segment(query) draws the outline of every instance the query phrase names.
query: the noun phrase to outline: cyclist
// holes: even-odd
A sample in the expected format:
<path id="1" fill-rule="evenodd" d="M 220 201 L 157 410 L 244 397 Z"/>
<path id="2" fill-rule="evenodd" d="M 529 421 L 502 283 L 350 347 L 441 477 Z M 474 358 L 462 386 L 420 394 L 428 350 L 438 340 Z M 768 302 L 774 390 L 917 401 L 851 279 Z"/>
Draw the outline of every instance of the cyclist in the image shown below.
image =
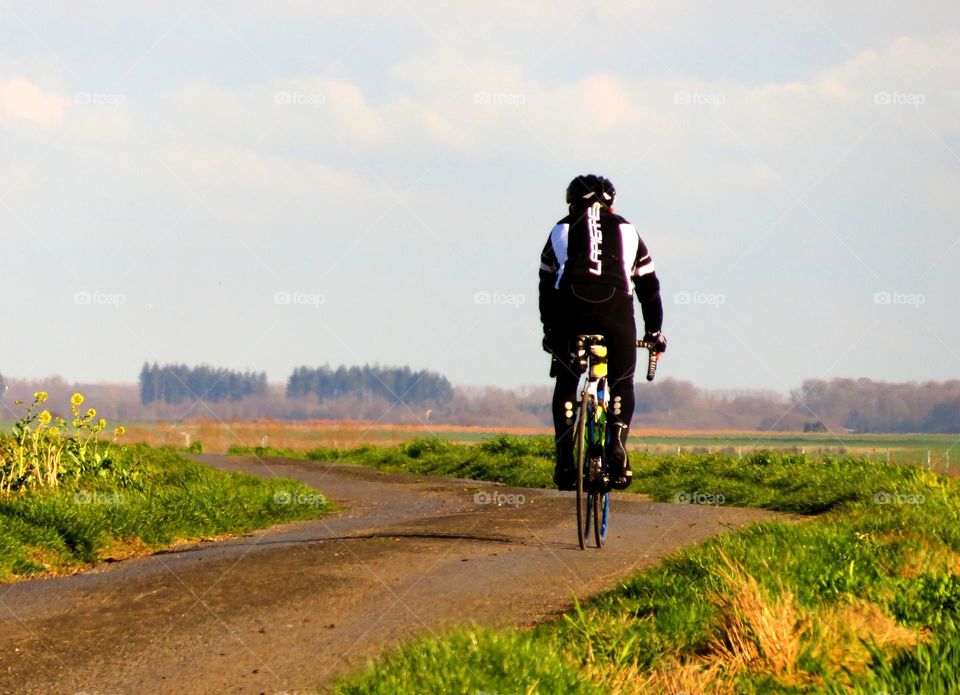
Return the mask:
<path id="1" fill-rule="evenodd" d="M 542 348 L 553 355 L 551 375 L 557 378 L 552 402 L 557 459 L 553 482 L 562 490 L 577 489 L 574 456 L 573 423 L 565 418 L 566 403 L 575 401 L 580 372 L 571 359 L 573 338 L 582 334 L 603 334 L 607 346 L 611 407 L 607 414 L 610 427 L 610 485 L 618 490 L 628 487 L 632 478 L 626 447 L 634 406 L 634 380 L 637 333 L 631 289 L 635 292 L 641 306 L 645 329 L 645 340 L 654 343 L 656 352 L 664 352 L 668 343 L 662 333 L 663 312 L 659 283 L 651 257 L 633 225 L 613 211 L 616 190 L 608 179 L 590 174 L 578 176 L 571 181 L 565 194 L 570 213 L 553 227 L 541 256 L 539 291 L 539 306 L 544 335 Z"/>

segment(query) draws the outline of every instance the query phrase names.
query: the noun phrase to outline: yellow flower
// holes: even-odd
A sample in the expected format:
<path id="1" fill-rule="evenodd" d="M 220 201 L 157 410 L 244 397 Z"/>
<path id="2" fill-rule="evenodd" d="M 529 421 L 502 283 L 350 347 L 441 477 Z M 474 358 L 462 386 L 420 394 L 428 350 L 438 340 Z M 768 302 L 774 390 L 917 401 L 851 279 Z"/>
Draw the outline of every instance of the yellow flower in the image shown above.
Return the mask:
<path id="1" fill-rule="evenodd" d="M 35 401 L 42 404 L 46 402 L 48 398 L 47 392 L 39 391 L 34 393 L 34 397 Z"/>
<path id="2" fill-rule="evenodd" d="M 124 427 L 121 425 L 116 427 L 114 431 L 115 435 L 115 436 L 119 437 L 124 435 L 126 431 Z"/>
<path id="3" fill-rule="evenodd" d="M 58 438 L 60 437 L 60 433 L 59 429 L 55 427 L 51 427 L 48 431 L 49 435 L 53 438 Z"/>
<path id="4" fill-rule="evenodd" d="M 52 420 L 52 416 L 48 410 L 44 410 L 38 415 L 38 419 L 41 425 L 45 426 L 50 424 L 51 420 Z"/>
<path id="5" fill-rule="evenodd" d="M 88 419 L 89 418 L 91 419 L 96 416 L 96 410 L 93 408 L 89 408 L 91 409 L 88 409 L 86 414 Z"/>
<path id="6" fill-rule="evenodd" d="M 107 420 L 105 419 L 100 419 L 98 422 L 98 428 L 101 430 L 105 428 L 107 424 Z"/>
<path id="7" fill-rule="evenodd" d="M 80 406 L 84 401 L 84 396 L 80 393 L 74 393 L 71 398 L 71 403 L 75 406 Z"/>

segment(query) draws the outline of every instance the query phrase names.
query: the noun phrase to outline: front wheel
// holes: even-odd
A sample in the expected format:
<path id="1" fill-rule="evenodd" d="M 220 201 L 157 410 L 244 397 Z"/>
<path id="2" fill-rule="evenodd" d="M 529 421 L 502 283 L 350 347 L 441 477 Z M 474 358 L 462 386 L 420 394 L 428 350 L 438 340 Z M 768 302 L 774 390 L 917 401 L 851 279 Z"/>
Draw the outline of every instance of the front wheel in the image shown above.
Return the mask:
<path id="1" fill-rule="evenodd" d="M 594 521 L 594 535 L 596 544 L 598 548 L 602 548 L 605 543 L 609 516 L 610 496 L 610 492 L 599 492 L 591 495 Z"/>
<path id="2" fill-rule="evenodd" d="M 589 444 L 587 440 L 587 431 L 588 409 L 590 396 L 585 393 L 581 397 L 580 405 L 575 435 L 576 454 L 576 468 L 577 486 L 576 490 L 577 506 L 578 537 L 580 548 L 585 550 L 587 538 L 589 534 L 590 514 L 590 506 L 588 498 L 588 489 L 586 481 Z"/>

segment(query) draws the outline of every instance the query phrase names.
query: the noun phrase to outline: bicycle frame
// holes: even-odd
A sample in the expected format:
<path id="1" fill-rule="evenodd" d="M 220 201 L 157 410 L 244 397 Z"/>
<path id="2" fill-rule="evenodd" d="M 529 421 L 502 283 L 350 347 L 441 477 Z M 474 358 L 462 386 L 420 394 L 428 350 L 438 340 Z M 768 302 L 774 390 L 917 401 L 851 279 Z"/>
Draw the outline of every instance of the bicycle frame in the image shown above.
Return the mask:
<path id="1" fill-rule="evenodd" d="M 577 407 L 579 413 L 575 428 L 575 454 L 577 470 L 577 502 L 578 536 L 581 549 L 585 549 L 590 530 L 592 517 L 594 537 L 597 547 L 603 547 L 607 532 L 610 503 L 610 478 L 606 456 L 609 434 L 607 426 L 607 412 L 610 402 L 607 377 L 606 350 L 603 335 L 580 335 L 575 342 L 575 357 L 584 374 Z M 646 380 L 652 381 L 655 375 L 659 357 L 654 344 L 638 341 L 636 347 L 650 350 Z M 570 412 L 573 404 L 568 404 Z"/>

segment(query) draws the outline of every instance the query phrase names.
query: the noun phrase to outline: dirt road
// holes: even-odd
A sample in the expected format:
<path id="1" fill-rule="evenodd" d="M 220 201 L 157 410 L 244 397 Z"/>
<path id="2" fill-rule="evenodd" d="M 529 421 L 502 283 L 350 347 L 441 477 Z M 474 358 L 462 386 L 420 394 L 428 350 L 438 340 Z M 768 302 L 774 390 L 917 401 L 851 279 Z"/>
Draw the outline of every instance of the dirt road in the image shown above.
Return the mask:
<path id="1" fill-rule="evenodd" d="M 205 543 L 103 567 L 75 576 L 0 586 L 0 692 L 135 695 L 158 693 L 281 693 L 324 692 L 337 677 L 353 671 L 400 640 L 468 622 L 496 626 L 533 624 L 568 608 L 574 595 L 583 598 L 614 586 L 618 580 L 690 543 L 772 515 L 755 510 L 652 503 L 638 496 L 615 496 L 610 537 L 606 549 L 582 551 L 577 547 L 572 493 L 507 488 L 480 482 L 386 474 L 358 466 L 278 459 L 232 458 L 208 455 L 197 458 L 218 468 L 295 478 L 324 492 L 342 510 L 321 520 L 284 525 L 223 542 Z M 495 494 L 500 496 L 501 506 L 489 501 Z"/>

